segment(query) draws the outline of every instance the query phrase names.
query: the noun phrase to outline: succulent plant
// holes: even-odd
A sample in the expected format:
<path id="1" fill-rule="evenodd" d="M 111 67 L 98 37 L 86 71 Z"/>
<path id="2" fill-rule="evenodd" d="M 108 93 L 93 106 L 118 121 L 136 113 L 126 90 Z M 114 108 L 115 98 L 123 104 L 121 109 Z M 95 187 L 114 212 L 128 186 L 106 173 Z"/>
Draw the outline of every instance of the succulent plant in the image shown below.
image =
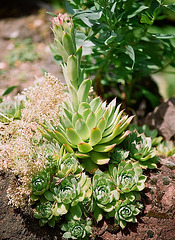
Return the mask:
<path id="1" fill-rule="evenodd" d="M 66 232 L 63 235 L 64 238 L 69 239 L 80 239 L 78 240 L 85 239 L 89 239 L 89 235 L 91 234 L 91 227 L 92 221 L 88 219 L 86 220 L 80 219 L 82 220 L 76 220 L 78 221 L 72 220 L 67 223 L 62 224 L 61 229 L 62 230 Z"/>
<path id="2" fill-rule="evenodd" d="M 133 191 L 141 191 L 143 190 L 145 186 L 144 184 L 146 180 L 146 176 L 142 175 L 142 168 L 141 168 L 139 163 L 138 162 L 134 162 L 130 160 L 128 161 L 121 161 L 117 167 L 113 167 L 115 166 L 111 164 L 109 167 L 109 172 L 110 172 L 114 183 L 122 193 L 129 193 Z"/>
<path id="3" fill-rule="evenodd" d="M 171 156 L 175 156 L 175 147 L 173 141 L 164 141 L 157 146 L 157 151 L 159 155 L 165 155 L 167 157 Z"/>
<path id="4" fill-rule="evenodd" d="M 83 73 L 80 68 L 80 64 L 82 51 L 81 47 L 76 50 L 72 20 L 66 15 L 57 15 L 59 16 L 52 19 L 53 25 L 53 30 L 55 37 L 55 44 L 63 60 L 62 66 L 70 97 L 68 102 L 64 102 L 59 124 L 55 127 L 48 123 L 42 124 L 45 134 L 50 135 L 50 137 L 55 139 L 61 145 L 65 144 L 74 150 L 76 154 L 79 158 L 86 158 L 83 162 L 85 168 L 90 168 L 90 171 L 95 171 L 97 165 L 107 164 L 109 162 L 110 158 L 107 153 L 123 141 L 130 132 L 125 130 L 133 118 L 134 117 L 122 116 L 124 110 L 120 111 L 120 105 L 116 106 L 116 101 L 115 99 L 107 106 L 106 102 L 101 101 L 100 96 L 90 100 L 88 96 L 92 84 L 90 79 L 83 80 Z"/>
<path id="5" fill-rule="evenodd" d="M 138 202 L 134 203 L 130 203 L 130 201 L 128 200 L 123 200 L 125 201 L 119 200 L 121 201 L 118 201 L 115 211 L 115 217 L 117 224 L 118 224 L 122 227 L 120 228 L 125 228 L 126 226 L 126 222 L 133 222 L 133 223 L 137 222 L 136 214 L 137 216 L 140 213 L 142 206 L 143 205 Z"/>
<path id="6" fill-rule="evenodd" d="M 118 190 L 115 187 L 109 175 L 99 170 L 96 170 L 96 171 L 93 178 L 93 206 L 94 216 L 98 222 L 99 221 L 103 218 L 103 211 L 104 211 L 111 214 L 113 211 L 115 207 L 116 202 L 119 198 L 120 194 Z"/>
<path id="7" fill-rule="evenodd" d="M 47 191 L 45 194 L 46 199 L 51 201 L 55 201 L 55 205 L 53 209 L 53 214 L 56 216 L 63 215 L 67 213 L 69 208 L 72 206 L 76 206 L 78 203 L 83 201 L 86 197 L 90 197 L 92 192 L 91 191 L 90 186 L 91 188 L 91 179 L 84 174 L 86 173 L 82 173 L 79 177 L 75 177 L 75 176 L 71 174 L 66 177 L 61 179 L 56 177 L 54 177 L 52 182 L 50 185 L 50 191 Z"/>
<path id="8" fill-rule="evenodd" d="M 152 146 L 157 146 L 163 139 L 163 137 L 162 136 L 158 136 L 157 138 L 158 133 L 157 129 L 150 130 L 149 126 L 145 124 L 141 126 L 139 126 L 135 124 L 131 124 L 129 128 L 129 129 L 131 132 L 135 130 L 135 128 L 137 132 L 141 134 L 142 133 L 144 133 L 146 137 L 151 137 L 152 142 Z"/>
<path id="9" fill-rule="evenodd" d="M 57 217 L 53 216 L 52 211 L 52 203 L 48 201 L 49 202 L 41 203 L 36 207 L 36 210 L 34 216 L 35 218 L 40 219 L 39 222 L 40 226 L 44 226 L 47 222 L 51 227 L 54 227 L 55 223 L 55 221 L 57 221 L 60 219 Z"/>
<path id="10" fill-rule="evenodd" d="M 125 149 L 130 151 L 130 153 L 129 157 L 135 159 L 133 160 L 139 161 L 140 165 L 144 168 L 153 168 L 157 167 L 156 164 L 157 160 L 158 161 L 157 157 L 155 157 L 156 153 L 154 148 L 152 146 L 152 142 L 150 137 L 147 137 L 143 134 L 145 133 L 140 134 L 136 131 L 133 131 L 127 138 L 124 143 L 124 147 Z"/>
<path id="11" fill-rule="evenodd" d="M 50 171 L 46 170 L 42 170 L 44 171 L 39 172 L 37 175 L 33 176 L 31 184 L 32 192 L 32 194 L 37 195 L 42 195 L 49 187 L 51 178 L 51 174 Z"/>
<path id="12" fill-rule="evenodd" d="M 117 164 L 118 164 L 123 160 L 127 159 L 129 155 L 129 151 L 125 150 L 124 149 L 120 147 L 119 149 L 119 147 L 115 147 L 111 153 L 110 158 L 110 163 Z"/>
<path id="13" fill-rule="evenodd" d="M 22 100 L 17 98 L 15 101 L 11 101 L 5 100 L 4 101 L 0 103 L 0 122 L 9 122 L 13 119 L 20 119 L 21 115 L 21 110 L 24 106 Z"/>
<path id="14" fill-rule="evenodd" d="M 66 151 L 66 148 L 65 150 L 63 145 L 61 149 L 60 148 L 60 153 L 55 153 L 54 160 L 54 161 L 58 162 L 56 164 L 57 167 L 56 174 L 57 177 L 62 178 L 66 176 L 71 173 L 75 175 L 78 174 L 83 171 L 83 168 L 81 167 L 79 162 L 76 156 L 73 151 L 69 152 Z"/>

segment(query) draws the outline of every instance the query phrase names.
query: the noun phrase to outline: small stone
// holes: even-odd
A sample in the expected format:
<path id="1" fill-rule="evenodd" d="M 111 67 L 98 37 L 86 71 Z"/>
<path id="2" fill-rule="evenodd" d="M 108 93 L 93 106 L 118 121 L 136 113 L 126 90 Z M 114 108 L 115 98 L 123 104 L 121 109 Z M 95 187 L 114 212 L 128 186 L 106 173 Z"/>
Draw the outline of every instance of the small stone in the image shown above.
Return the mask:
<path id="1" fill-rule="evenodd" d="M 154 236 L 154 232 L 152 230 L 148 230 L 147 233 L 148 238 L 153 238 Z"/>

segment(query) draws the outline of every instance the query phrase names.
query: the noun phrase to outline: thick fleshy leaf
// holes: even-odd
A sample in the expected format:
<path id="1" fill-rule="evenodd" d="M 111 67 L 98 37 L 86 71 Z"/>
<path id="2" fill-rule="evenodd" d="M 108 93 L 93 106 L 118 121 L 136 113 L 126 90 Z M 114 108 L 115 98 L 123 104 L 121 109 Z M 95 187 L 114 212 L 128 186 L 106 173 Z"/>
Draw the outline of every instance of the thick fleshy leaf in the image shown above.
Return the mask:
<path id="1" fill-rule="evenodd" d="M 88 158 L 90 156 L 88 154 L 82 153 L 75 153 L 75 156 L 81 159 Z"/>
<path id="2" fill-rule="evenodd" d="M 89 130 L 87 126 L 87 125 L 83 119 L 78 119 L 75 124 L 75 129 L 76 131 L 83 140 L 85 141 L 89 138 L 90 132 L 89 134 Z"/>
<path id="3" fill-rule="evenodd" d="M 76 220 L 80 220 L 81 216 L 82 216 L 82 212 L 80 206 L 77 204 L 76 206 L 72 206 L 69 211 L 70 211 L 71 214 L 73 219 Z"/>
<path id="4" fill-rule="evenodd" d="M 78 97 L 76 89 L 72 86 L 70 84 L 69 89 L 70 94 L 73 107 L 75 111 L 78 111 L 79 104 L 78 99 Z"/>
<path id="5" fill-rule="evenodd" d="M 119 145 L 130 133 L 130 132 L 128 129 L 127 131 L 122 133 L 122 134 L 115 138 L 111 141 L 108 143 L 113 144 Z"/>
<path id="6" fill-rule="evenodd" d="M 109 136 L 103 137 L 101 141 L 98 143 L 100 144 L 108 142 L 112 140 L 117 136 L 121 126 L 121 123 L 118 123 L 114 130 Z"/>
<path id="7" fill-rule="evenodd" d="M 81 143 L 79 144 L 78 145 L 78 150 L 83 153 L 85 153 L 89 152 L 93 149 L 91 145 L 87 143 Z"/>
<path id="8" fill-rule="evenodd" d="M 96 126 L 96 117 L 94 112 L 91 112 L 88 116 L 86 120 L 86 123 L 89 129 L 90 130 Z"/>
<path id="9" fill-rule="evenodd" d="M 84 120 L 86 120 L 89 114 L 92 112 L 91 109 L 87 108 L 89 109 L 85 109 L 82 113 L 82 117 L 83 115 Z"/>
<path id="10" fill-rule="evenodd" d="M 83 103 L 80 103 L 78 110 L 79 113 L 82 114 L 84 110 L 89 109 L 90 109 L 90 105 L 86 102 L 81 102 Z"/>
<path id="11" fill-rule="evenodd" d="M 92 146 L 96 145 L 100 140 L 101 140 L 102 136 L 101 132 L 99 128 L 96 127 L 92 129 L 90 133 L 90 137 L 89 144 Z"/>
<path id="12" fill-rule="evenodd" d="M 69 143 L 65 137 L 59 132 L 58 131 L 54 131 L 55 135 L 57 140 L 61 142 L 60 143 L 64 144 L 68 144 L 69 146 Z"/>
<path id="13" fill-rule="evenodd" d="M 78 90 L 78 94 L 79 102 L 86 102 L 88 98 L 89 91 L 91 86 L 91 80 L 89 79 L 87 79 L 83 81 L 80 86 Z"/>
<path id="14" fill-rule="evenodd" d="M 75 50 L 71 35 L 70 34 L 66 32 L 63 36 L 62 40 L 64 48 L 68 54 L 69 55 L 74 54 Z"/>
<path id="15" fill-rule="evenodd" d="M 72 153 L 74 152 L 72 148 L 67 144 L 63 144 L 63 145 L 67 152 Z"/>
<path id="16" fill-rule="evenodd" d="M 67 74 L 71 83 L 73 84 L 76 89 L 77 89 L 78 85 L 77 87 L 76 84 L 73 83 L 77 82 L 78 76 L 78 71 L 79 73 L 78 66 L 78 61 L 76 56 L 72 55 L 71 54 L 68 58 L 67 63 Z"/>
<path id="17" fill-rule="evenodd" d="M 76 145 L 82 142 L 83 142 L 79 135 L 77 134 L 75 130 L 71 128 L 67 128 L 66 131 L 67 136 L 69 141 L 73 144 Z"/>
<path id="18" fill-rule="evenodd" d="M 49 191 L 47 189 L 44 193 L 44 197 L 49 201 L 54 201 L 55 200 L 53 196 L 53 195 L 54 194 Z"/>
<path id="19" fill-rule="evenodd" d="M 64 62 L 67 62 L 67 59 L 69 55 L 68 54 L 66 51 L 63 46 L 58 39 L 55 39 L 55 44 L 58 49 L 59 53 L 63 59 Z"/>
<path id="20" fill-rule="evenodd" d="M 90 106 L 92 111 L 95 112 L 100 103 L 101 102 L 100 97 L 98 97 L 94 98 L 90 103 Z"/>
<path id="21" fill-rule="evenodd" d="M 105 144 L 101 144 L 94 146 L 93 150 L 99 152 L 108 152 L 112 150 L 116 145 L 116 144 L 109 145 Z"/>
<path id="22" fill-rule="evenodd" d="M 60 119 L 60 123 L 61 123 L 63 127 L 64 125 L 65 130 L 67 128 L 72 128 L 73 127 L 72 123 L 69 119 L 68 117 L 67 119 L 67 117 L 63 115 Z"/>
<path id="23" fill-rule="evenodd" d="M 93 162 L 90 158 L 83 158 L 85 159 L 81 159 L 81 165 L 85 170 L 91 174 L 92 174 L 98 169 L 98 165 Z"/>
<path id="24" fill-rule="evenodd" d="M 97 164 L 99 165 L 103 165 L 108 163 L 110 160 L 110 158 L 107 154 L 93 151 L 91 153 L 90 151 L 90 156 L 92 161 Z"/>
<path id="25" fill-rule="evenodd" d="M 69 206 L 65 204 L 60 203 L 56 203 L 56 204 L 52 211 L 54 216 L 58 216 L 66 214 L 68 211 Z"/>
<path id="26" fill-rule="evenodd" d="M 83 119 L 82 115 L 77 112 L 75 112 L 72 117 L 72 122 L 75 127 L 75 124 L 78 119 Z"/>
<path id="27" fill-rule="evenodd" d="M 102 134 L 103 133 L 105 129 L 106 125 L 106 121 L 104 117 L 101 119 L 100 120 L 97 125 L 97 126 L 100 130 Z"/>

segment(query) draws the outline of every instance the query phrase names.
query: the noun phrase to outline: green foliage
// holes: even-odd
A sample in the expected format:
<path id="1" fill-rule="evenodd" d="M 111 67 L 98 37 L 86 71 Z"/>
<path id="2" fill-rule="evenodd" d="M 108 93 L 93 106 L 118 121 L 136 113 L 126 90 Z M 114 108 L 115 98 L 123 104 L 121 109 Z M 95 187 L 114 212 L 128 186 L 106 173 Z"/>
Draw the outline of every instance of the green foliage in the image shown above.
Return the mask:
<path id="1" fill-rule="evenodd" d="M 93 76 L 94 80 L 94 85 L 98 94 L 102 95 L 101 84 L 107 89 L 116 88 L 115 94 L 121 99 L 124 100 L 129 107 L 136 107 L 135 103 L 139 104 L 143 97 L 147 99 L 151 104 L 153 108 L 159 104 L 159 97 L 154 92 L 154 88 L 148 86 L 151 79 L 150 76 L 162 70 L 169 65 L 174 66 L 175 57 L 174 56 L 174 47 L 172 40 L 175 36 L 174 34 L 168 34 L 161 32 L 159 34 L 152 31 L 152 26 L 158 24 L 161 19 L 167 18 L 163 10 L 170 9 L 174 12 L 174 4 L 166 5 L 161 1 L 154 0 L 154 1 L 139 0 L 135 1 L 126 1 L 122 0 L 118 1 L 105 0 L 101 1 L 97 0 L 93 1 L 68 0 L 70 5 L 68 9 L 73 15 L 73 19 L 77 29 L 76 40 L 79 46 L 81 45 L 85 48 L 83 61 L 83 66 L 86 66 L 85 70 L 87 77 Z M 89 52 L 86 51 L 87 47 Z"/>
<path id="2" fill-rule="evenodd" d="M 117 223 L 123 228 L 125 228 L 126 224 L 126 222 L 137 222 L 136 214 L 137 216 L 140 212 L 140 208 L 142 208 L 142 206 L 139 202 L 133 203 L 131 203 L 127 200 L 123 201 L 119 201 L 116 208 L 115 218 Z"/>
<path id="3" fill-rule="evenodd" d="M 60 109 L 59 121 L 57 125 L 46 122 L 40 126 L 40 130 L 44 137 L 53 145 L 55 145 L 55 152 L 47 155 L 48 161 L 48 165 L 32 179 L 32 191 L 31 200 L 37 204 L 37 207 L 35 216 L 39 218 L 41 226 L 46 222 L 54 226 L 56 220 L 59 218 L 66 221 L 61 228 L 65 232 L 63 237 L 69 239 L 87 239 L 91 233 L 91 222 L 88 217 L 94 216 L 94 221 L 98 222 L 104 218 L 114 218 L 119 225 L 123 228 L 126 226 L 126 222 L 137 222 L 136 216 L 140 213 L 141 206 L 139 202 L 141 198 L 139 193 L 144 189 L 146 178 L 143 174 L 142 168 L 155 168 L 155 155 L 150 138 L 136 132 L 131 133 L 127 128 L 133 118 L 123 114 L 115 99 L 108 105 L 98 97 L 90 98 L 91 80 L 85 78 L 81 66 L 82 47 L 76 48 L 74 30 L 72 19 L 66 14 L 60 14 L 52 19 L 53 27 L 53 31 L 55 38 L 55 50 L 62 59 L 62 68 L 68 88 L 69 99 L 64 102 Z M 127 48 L 128 54 L 132 53 L 131 48 Z M 91 16 L 91 18 L 96 19 L 98 15 Z M 80 17 L 86 18 L 86 11 L 85 15 Z M 56 150 L 58 144 L 58 150 Z"/>
<path id="4" fill-rule="evenodd" d="M 5 122 L 9 122 L 13 120 L 20 119 L 21 117 L 21 109 L 24 108 L 23 99 L 17 98 L 13 101 L 7 100 L 2 100 L 2 102 L 0 102 L 0 122 L 7 123 Z M 5 92 L 4 90 L 4 95 L 10 93 L 10 89 L 8 87 Z"/>
<path id="5" fill-rule="evenodd" d="M 171 141 L 164 141 L 157 146 L 157 151 L 159 155 L 165 155 L 167 157 L 171 156 L 175 156 L 175 147 L 173 142 Z"/>
<path id="6" fill-rule="evenodd" d="M 64 238 L 69 239 L 80 239 L 78 240 L 85 239 L 89 239 L 88 237 L 91 233 L 91 227 L 92 221 L 88 219 L 86 220 L 81 220 L 77 221 L 73 220 L 68 221 L 68 223 L 62 224 L 61 229 L 66 232 L 63 235 Z"/>
<path id="7" fill-rule="evenodd" d="M 153 149 L 151 139 L 150 137 L 146 137 L 144 133 L 140 134 L 139 135 L 137 131 L 133 131 L 127 138 L 124 143 L 124 148 L 130 152 L 129 157 L 135 159 L 133 160 L 139 161 L 140 165 L 144 168 L 155 168 L 156 166 L 156 164 L 155 164 L 158 160 L 156 156 L 155 158 L 156 153 L 154 147 Z"/>

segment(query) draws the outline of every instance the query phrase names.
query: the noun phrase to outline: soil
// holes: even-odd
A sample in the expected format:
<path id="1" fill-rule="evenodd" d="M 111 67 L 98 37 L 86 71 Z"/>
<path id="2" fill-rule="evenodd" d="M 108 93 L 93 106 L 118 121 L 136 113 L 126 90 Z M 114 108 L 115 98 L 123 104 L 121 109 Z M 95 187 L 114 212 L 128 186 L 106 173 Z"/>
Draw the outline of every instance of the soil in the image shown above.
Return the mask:
<path id="1" fill-rule="evenodd" d="M 101 222 L 93 228 L 93 236 L 89 239 L 104 240 L 144 240 L 148 239 L 159 240 L 175 240 L 175 167 L 174 169 L 175 158 L 170 158 L 166 159 L 161 159 L 161 163 L 158 169 L 144 172 L 148 177 L 145 190 L 142 195 L 142 201 L 144 205 L 144 209 L 138 218 L 138 224 L 129 223 L 123 231 L 117 226 L 108 221 Z M 7 195 L 6 191 L 10 182 L 14 176 L 9 172 L 1 172 L 0 179 L 0 240 L 19 240 L 17 239 L 25 240 L 62 240 L 63 238 L 58 226 L 53 229 L 47 226 L 43 227 L 39 226 L 38 220 L 33 218 L 32 210 L 29 206 L 24 209 L 14 209 L 8 203 Z M 173 164 L 165 165 L 167 162 Z"/>

